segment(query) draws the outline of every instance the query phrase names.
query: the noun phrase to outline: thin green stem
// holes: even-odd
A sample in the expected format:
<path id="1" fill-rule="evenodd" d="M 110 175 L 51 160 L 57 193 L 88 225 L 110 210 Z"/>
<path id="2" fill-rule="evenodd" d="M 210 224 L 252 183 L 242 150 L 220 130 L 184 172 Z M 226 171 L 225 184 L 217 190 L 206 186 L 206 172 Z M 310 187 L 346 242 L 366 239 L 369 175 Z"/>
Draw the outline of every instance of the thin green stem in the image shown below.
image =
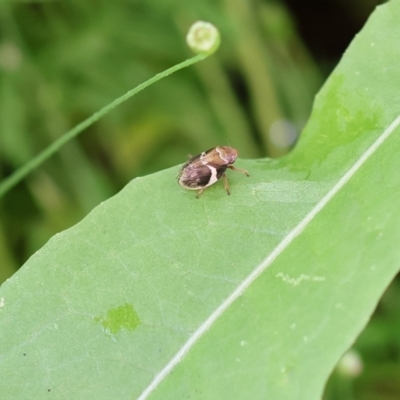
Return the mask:
<path id="1" fill-rule="evenodd" d="M 98 111 L 88 118 L 77 125 L 66 133 L 36 156 L 14 172 L 0 183 L 0 198 L 4 196 L 7 192 L 41 164 L 49 158 L 63 146 L 76 136 L 113 109 L 150 85 L 175 72 L 207 58 L 207 55 L 199 54 L 198 55 L 174 66 L 158 74 L 129 91 Z"/>

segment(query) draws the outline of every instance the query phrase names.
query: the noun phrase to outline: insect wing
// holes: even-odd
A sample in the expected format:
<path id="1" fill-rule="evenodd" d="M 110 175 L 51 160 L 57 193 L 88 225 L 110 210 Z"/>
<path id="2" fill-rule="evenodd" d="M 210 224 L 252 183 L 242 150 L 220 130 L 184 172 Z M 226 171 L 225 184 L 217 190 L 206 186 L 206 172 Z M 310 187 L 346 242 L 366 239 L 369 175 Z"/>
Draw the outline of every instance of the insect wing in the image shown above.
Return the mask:
<path id="1" fill-rule="evenodd" d="M 179 179 L 179 184 L 184 187 L 192 189 L 198 189 L 203 188 L 209 185 L 211 178 L 212 174 L 212 170 L 208 166 L 201 163 L 192 164 L 188 163 L 182 170 Z"/>

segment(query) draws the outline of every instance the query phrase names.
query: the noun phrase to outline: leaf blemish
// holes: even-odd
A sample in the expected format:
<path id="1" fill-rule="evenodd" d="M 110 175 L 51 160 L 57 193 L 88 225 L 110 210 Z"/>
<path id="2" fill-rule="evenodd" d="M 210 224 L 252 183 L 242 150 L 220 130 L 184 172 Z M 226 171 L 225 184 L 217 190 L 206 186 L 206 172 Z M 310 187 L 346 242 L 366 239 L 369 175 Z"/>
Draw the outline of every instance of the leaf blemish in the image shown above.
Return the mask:
<path id="1" fill-rule="evenodd" d="M 131 304 L 127 304 L 108 310 L 105 317 L 98 317 L 94 318 L 95 321 L 101 323 L 106 333 L 115 334 L 124 329 L 131 331 L 135 330 L 141 323 L 141 322 L 136 312 Z"/>
<path id="2" fill-rule="evenodd" d="M 288 283 L 294 286 L 298 285 L 303 281 L 321 282 L 325 281 L 325 277 L 319 276 L 310 276 L 305 274 L 301 274 L 299 277 L 295 278 L 290 277 L 288 274 L 285 274 L 281 272 L 279 272 L 276 276 L 277 278 L 281 278 L 285 283 Z"/>

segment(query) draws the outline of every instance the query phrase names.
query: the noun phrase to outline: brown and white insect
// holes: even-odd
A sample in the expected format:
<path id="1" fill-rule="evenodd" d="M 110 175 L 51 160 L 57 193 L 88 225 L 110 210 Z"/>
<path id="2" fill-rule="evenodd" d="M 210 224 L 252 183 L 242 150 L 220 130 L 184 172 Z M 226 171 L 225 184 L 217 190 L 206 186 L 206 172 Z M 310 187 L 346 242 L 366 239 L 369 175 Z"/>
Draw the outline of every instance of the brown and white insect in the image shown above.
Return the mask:
<path id="1" fill-rule="evenodd" d="M 242 169 L 236 168 L 232 165 L 238 157 L 238 151 L 232 147 L 226 146 L 217 146 L 191 158 L 184 164 L 177 177 L 179 185 L 190 190 L 198 190 L 196 197 L 198 198 L 205 189 L 218 181 L 222 177 L 224 180 L 224 186 L 228 195 L 230 194 L 228 182 L 225 172 L 228 168 L 246 174 L 244 175 L 249 176 L 248 172 Z"/>

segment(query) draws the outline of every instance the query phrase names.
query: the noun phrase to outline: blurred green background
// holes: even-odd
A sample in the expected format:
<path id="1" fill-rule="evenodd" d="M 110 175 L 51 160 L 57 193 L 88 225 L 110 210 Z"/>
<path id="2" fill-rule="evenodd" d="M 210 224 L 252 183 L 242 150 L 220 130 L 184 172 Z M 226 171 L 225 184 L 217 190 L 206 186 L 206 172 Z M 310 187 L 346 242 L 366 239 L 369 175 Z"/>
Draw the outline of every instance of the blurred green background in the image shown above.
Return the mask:
<path id="1" fill-rule="evenodd" d="M 199 18 L 214 23 L 221 30 L 222 44 L 217 54 L 203 62 L 173 75 L 142 92 L 109 114 L 65 147 L 0 200 L 0 283 L 9 277 L 54 234 L 75 224 L 97 205 L 117 192 L 132 179 L 184 162 L 188 154 L 194 154 L 219 144 L 229 144 L 239 149 L 241 158 L 278 157 L 290 151 L 309 116 L 314 96 L 354 36 L 361 28 L 380 0 L 126 0 L 16 1 L 0 0 L 0 179 L 4 178 L 69 129 L 128 90 L 159 72 L 191 56 L 184 39 L 189 26 Z M 324 399 L 400 400 L 400 291 L 397 279 L 386 292 L 371 322 L 355 345 L 364 363 L 364 372 L 354 380 L 336 371 L 327 388 Z"/>

